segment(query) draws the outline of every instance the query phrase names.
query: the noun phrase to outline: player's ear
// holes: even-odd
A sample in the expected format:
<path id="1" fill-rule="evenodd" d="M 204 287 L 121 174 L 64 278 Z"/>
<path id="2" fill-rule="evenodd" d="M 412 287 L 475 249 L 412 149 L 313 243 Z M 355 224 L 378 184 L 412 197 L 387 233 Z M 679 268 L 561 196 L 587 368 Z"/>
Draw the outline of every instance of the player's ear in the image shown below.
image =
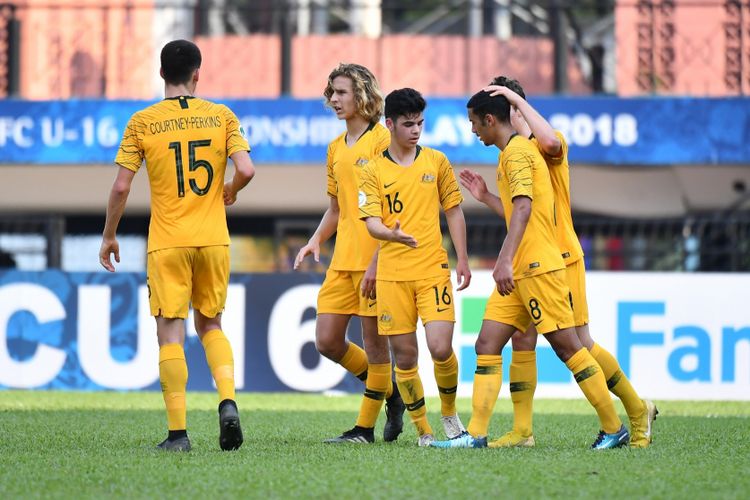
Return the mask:
<path id="1" fill-rule="evenodd" d="M 159 73 L 161 78 L 164 79 L 164 72 L 163 68 L 160 67 Z"/>
<path id="2" fill-rule="evenodd" d="M 194 72 L 193 74 L 193 78 L 192 79 L 194 83 L 197 83 L 199 81 L 200 69 L 201 68 L 197 68 Z"/>
<path id="3" fill-rule="evenodd" d="M 395 130 L 395 125 L 392 119 L 390 118 L 386 118 L 385 120 L 385 124 L 389 131 L 393 132 L 394 128 Z"/>

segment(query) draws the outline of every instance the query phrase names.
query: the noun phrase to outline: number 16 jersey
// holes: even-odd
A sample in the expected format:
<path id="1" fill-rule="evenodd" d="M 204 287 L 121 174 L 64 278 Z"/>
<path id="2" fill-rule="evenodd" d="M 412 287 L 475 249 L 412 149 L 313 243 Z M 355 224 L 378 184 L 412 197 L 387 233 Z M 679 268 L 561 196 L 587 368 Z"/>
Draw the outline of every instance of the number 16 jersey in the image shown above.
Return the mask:
<path id="1" fill-rule="evenodd" d="M 151 191 L 151 214 L 148 242 L 148 252 L 166 248 L 229 245 L 229 237 L 223 200 L 223 187 L 228 156 L 238 151 L 250 151 L 247 141 L 243 136 L 237 117 L 226 106 L 188 96 L 165 99 L 134 114 L 126 127 L 115 162 L 125 168 L 137 172 L 145 159 Z"/>

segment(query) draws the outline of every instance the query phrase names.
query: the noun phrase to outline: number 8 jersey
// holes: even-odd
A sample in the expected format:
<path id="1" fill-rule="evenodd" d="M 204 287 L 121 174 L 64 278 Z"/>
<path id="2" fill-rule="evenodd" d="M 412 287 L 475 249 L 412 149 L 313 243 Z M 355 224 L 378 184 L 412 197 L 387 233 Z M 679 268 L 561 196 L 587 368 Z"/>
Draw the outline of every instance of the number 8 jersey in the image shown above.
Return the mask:
<path id="1" fill-rule="evenodd" d="M 151 214 L 148 243 L 148 252 L 166 248 L 183 247 L 197 247 L 230 244 L 223 198 L 223 189 L 227 158 L 237 151 L 250 150 L 247 140 L 243 136 L 237 117 L 226 106 L 188 96 L 165 99 L 134 114 L 126 127 L 115 162 L 125 168 L 137 172 L 145 159 L 151 191 Z"/>

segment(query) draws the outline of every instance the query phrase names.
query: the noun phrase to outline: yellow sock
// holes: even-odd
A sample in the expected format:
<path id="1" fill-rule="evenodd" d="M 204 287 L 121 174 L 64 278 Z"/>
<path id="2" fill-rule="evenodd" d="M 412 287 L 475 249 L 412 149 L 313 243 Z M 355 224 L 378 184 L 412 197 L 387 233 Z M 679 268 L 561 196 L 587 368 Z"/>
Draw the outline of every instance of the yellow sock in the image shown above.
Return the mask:
<path id="1" fill-rule="evenodd" d="M 208 332 L 203 336 L 202 341 L 208 364 L 217 387 L 220 402 L 226 399 L 235 400 L 234 366 L 232 349 L 229 342 L 222 330 L 216 329 Z"/>
<path id="2" fill-rule="evenodd" d="M 418 367 L 404 371 L 395 366 L 396 380 L 402 398 L 410 415 L 412 421 L 416 427 L 419 436 L 433 433 L 432 429 L 426 417 L 426 410 L 423 386 L 418 373 Z"/>
<path id="3" fill-rule="evenodd" d="M 168 430 L 186 430 L 186 388 L 188 372 L 182 345 L 178 344 L 167 344 L 160 347 L 159 352 L 159 372 L 162 391 L 167 413 Z"/>
<path id="4" fill-rule="evenodd" d="M 586 348 L 582 348 L 566 362 L 567 367 L 573 372 L 576 381 L 588 400 L 596 410 L 600 420 L 602 430 L 607 433 L 614 433 L 618 431 L 622 424 L 615 411 L 613 403 L 606 386 L 606 381 L 600 367 Z"/>
<path id="5" fill-rule="evenodd" d="M 477 366 L 474 379 L 472 402 L 473 412 L 467 430 L 472 436 L 477 437 L 487 436 L 490 421 L 499 393 L 502 381 L 502 355 L 477 355 Z"/>
<path id="6" fill-rule="evenodd" d="M 369 428 L 374 427 L 387 393 L 388 387 L 391 382 L 391 362 L 383 364 L 370 364 L 368 368 L 368 374 L 366 384 L 366 388 L 362 400 L 360 410 L 356 424 L 358 426 Z"/>
<path id="7" fill-rule="evenodd" d="M 536 351 L 514 351 L 512 355 L 512 361 L 510 367 L 510 395 L 513 403 L 514 415 L 513 430 L 525 437 L 532 436 L 533 398 L 537 383 Z"/>
<path id="8" fill-rule="evenodd" d="M 621 400 L 626 411 L 631 421 L 639 417 L 643 412 L 643 402 L 634 389 L 628 379 L 622 371 L 618 362 L 614 356 L 595 342 L 590 351 L 591 354 L 600 366 L 604 374 L 609 390 L 613 393 Z"/>
<path id="9" fill-rule="evenodd" d="M 451 416 L 457 414 L 455 403 L 458 379 L 458 362 L 455 353 L 451 352 L 450 356 L 447 360 L 441 361 L 433 359 L 434 373 L 441 401 L 441 414 L 444 416 Z"/>
<path id="10" fill-rule="evenodd" d="M 351 373 L 364 382 L 367 378 L 368 361 L 365 351 L 357 345 L 349 341 L 347 352 L 338 363 Z"/>

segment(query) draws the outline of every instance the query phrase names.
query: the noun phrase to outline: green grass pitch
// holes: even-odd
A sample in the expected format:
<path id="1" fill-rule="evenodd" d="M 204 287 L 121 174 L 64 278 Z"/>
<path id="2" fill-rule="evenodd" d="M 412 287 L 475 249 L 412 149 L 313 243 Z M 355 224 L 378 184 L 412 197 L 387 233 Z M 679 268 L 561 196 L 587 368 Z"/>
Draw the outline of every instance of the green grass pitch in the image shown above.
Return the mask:
<path id="1" fill-rule="evenodd" d="M 376 445 L 324 445 L 321 441 L 353 426 L 360 399 L 355 396 L 331 397 L 319 395 L 240 394 L 238 398 L 246 442 L 239 452 L 220 452 L 215 394 L 188 393 L 188 428 L 194 450 L 187 454 L 163 453 L 153 448 L 166 435 L 161 393 L 97 393 L 0 391 L 0 498 L 144 498 L 148 497 L 221 498 L 473 498 L 492 497 L 515 498 L 747 498 L 750 493 L 750 402 L 657 402 L 661 414 L 655 423 L 653 447 L 646 450 L 625 449 L 596 452 L 587 449 L 597 430 L 595 415 L 584 400 L 537 400 L 535 423 L 536 449 L 441 450 L 417 448 L 414 428 L 407 420 L 404 432 L 396 443 L 382 443 L 383 416 L 378 423 Z M 509 429 L 511 421 L 511 402 L 500 399 L 490 429 L 492 438 Z M 438 436 L 442 437 L 438 399 L 429 399 L 430 419 Z M 461 398 L 458 407 L 465 423 L 470 419 L 470 400 Z"/>

